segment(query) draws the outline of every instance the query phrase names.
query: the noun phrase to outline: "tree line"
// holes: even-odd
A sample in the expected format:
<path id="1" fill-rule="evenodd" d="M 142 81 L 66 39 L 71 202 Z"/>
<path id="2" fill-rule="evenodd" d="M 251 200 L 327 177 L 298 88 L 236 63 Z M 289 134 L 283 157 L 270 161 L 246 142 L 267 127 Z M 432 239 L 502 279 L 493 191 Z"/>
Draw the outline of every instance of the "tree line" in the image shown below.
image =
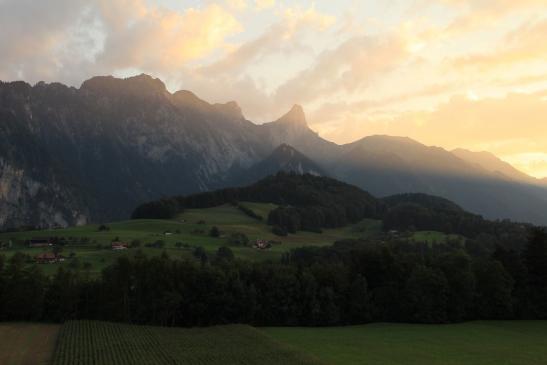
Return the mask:
<path id="1" fill-rule="evenodd" d="M 27 266 L 18 254 L 7 260 L 0 256 L 0 319 L 6 321 L 63 321 L 71 319 L 90 319 L 173 326 L 201 326 L 228 323 L 277 326 L 322 326 L 356 324 L 379 321 L 430 323 L 446 323 L 480 319 L 547 319 L 547 232 L 535 228 L 530 234 L 525 250 L 517 251 L 497 247 L 487 254 L 474 252 L 460 242 L 431 245 L 398 240 L 380 241 L 344 240 L 328 247 L 309 247 L 292 250 L 277 262 L 256 263 L 235 259 L 229 248 L 223 246 L 215 255 L 202 251 L 198 260 L 171 259 L 165 254 L 158 257 L 148 257 L 141 253 L 120 257 L 98 277 L 89 276 L 86 272 L 62 267 L 51 277 L 45 276 L 37 265 Z"/>

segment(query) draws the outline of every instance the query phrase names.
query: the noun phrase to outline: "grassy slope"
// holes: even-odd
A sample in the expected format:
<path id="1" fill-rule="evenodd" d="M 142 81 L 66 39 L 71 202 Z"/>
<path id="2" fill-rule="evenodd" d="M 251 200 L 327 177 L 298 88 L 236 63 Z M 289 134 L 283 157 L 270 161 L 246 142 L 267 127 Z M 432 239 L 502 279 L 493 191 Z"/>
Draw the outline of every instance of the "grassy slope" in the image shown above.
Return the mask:
<path id="1" fill-rule="evenodd" d="M 492 322 L 473 322 L 461 324 L 445 325 L 375 324 L 360 326 L 325 328 L 266 328 L 262 330 L 276 340 L 284 341 L 331 364 L 340 365 L 410 365 L 414 364 L 437 365 L 516 365 L 547 364 L 547 321 L 494 321 Z"/>
<path id="2" fill-rule="evenodd" d="M 464 242 L 464 238 L 460 235 L 454 234 L 446 234 L 441 232 L 433 231 L 419 231 L 414 233 L 413 233 L 412 237 L 413 241 L 426 242 L 430 244 L 439 243 L 443 243 L 449 240 L 454 241 Z"/>
<path id="3" fill-rule="evenodd" d="M 5 365 L 39 365 L 48 364 L 54 350 L 60 325 L 44 324 L 16 323 L 2 323 L 0 326 L 0 364 Z"/>
<path id="4" fill-rule="evenodd" d="M 202 246 L 212 255 L 220 246 L 228 245 L 227 237 L 230 233 L 239 232 L 245 233 L 252 240 L 261 239 L 279 241 L 271 249 L 260 251 L 250 247 L 230 246 L 237 257 L 252 260 L 278 260 L 282 253 L 296 247 L 329 245 L 338 240 L 349 238 L 364 238 L 373 236 L 381 232 L 381 222 L 376 220 L 364 220 L 356 224 L 337 229 L 326 229 L 321 234 L 301 231 L 287 237 L 279 237 L 272 234 L 271 229 L 264 220 L 260 221 L 246 215 L 231 204 L 205 209 L 190 209 L 172 220 L 132 220 L 109 223 L 110 231 L 98 231 L 98 225 L 89 225 L 64 229 L 4 233 L 0 234 L 0 241 L 8 242 L 10 240 L 16 242 L 12 248 L 0 252 L 9 257 L 18 250 L 32 256 L 50 249 L 44 248 L 28 248 L 22 243 L 27 239 L 35 237 L 65 237 L 72 243 L 64 247 L 63 254 L 68 258 L 72 252 L 80 263 L 91 263 L 91 273 L 97 274 L 106 266 L 112 263 L 117 256 L 135 254 L 135 249 L 124 251 L 111 251 L 110 242 L 116 237 L 123 241 L 129 242 L 136 239 L 141 241 L 141 249 L 148 255 L 158 255 L 165 251 L 172 257 L 191 258 L 194 247 Z M 450 238 L 458 238 L 453 235 L 447 235 L 437 232 L 415 232 L 411 238 L 417 241 L 443 242 Z M 266 218 L 275 205 L 271 204 L 245 202 L 244 204 L 261 216 Z M 74 260 L 67 260 L 64 264 L 42 265 L 45 272 L 49 274 L 54 273 L 59 265 L 70 265 Z M 162 239 L 165 243 L 164 249 L 146 248 L 143 244 L 157 241 Z M 223 234 L 220 238 L 209 237 L 208 233 L 212 226 L 217 226 Z M 176 242 L 185 243 L 188 247 L 176 248 Z M 89 238 L 89 243 L 84 244 L 79 241 L 83 237 Z M 104 249 L 98 249 L 97 244 L 104 245 Z M 167 231 L 171 231 L 173 235 L 163 235 Z M 205 220 L 205 224 L 197 223 Z"/>
<path id="5" fill-rule="evenodd" d="M 74 321 L 64 324 L 54 356 L 53 365 L 119 365 L 131 365 L 179 364 L 228 365 L 232 364 L 249 365 L 253 364 L 318 365 L 322 362 L 285 345 L 278 343 L 250 326 L 234 325 L 190 329 L 153 327 L 90 321 Z"/>
<path id="6" fill-rule="evenodd" d="M 249 217 L 235 207 L 227 205 L 206 209 L 191 209 L 172 220 L 134 220 L 109 223 L 110 231 L 98 232 L 98 225 L 89 225 L 64 229 L 4 233 L 0 235 L 0 241 L 6 242 L 10 240 L 17 242 L 12 249 L 0 251 L 8 257 L 18 250 L 33 256 L 49 249 L 39 248 L 30 249 L 21 243 L 25 240 L 35 237 L 46 237 L 55 236 L 68 238 L 75 243 L 66 246 L 62 254 L 68 257 L 72 251 L 81 263 L 88 262 L 92 264 L 92 272 L 97 273 L 120 255 L 132 254 L 135 250 L 119 251 L 115 252 L 109 249 L 110 242 L 116 237 L 123 241 L 137 239 L 142 242 L 141 249 L 149 255 L 158 255 L 165 251 L 172 257 L 190 258 L 193 247 L 202 246 L 212 254 L 219 247 L 227 244 L 227 236 L 233 232 L 244 232 L 252 241 L 259 238 L 283 242 L 266 251 L 259 251 L 249 247 L 230 246 L 237 257 L 255 260 L 278 259 L 282 253 L 294 248 L 309 245 L 328 245 L 339 239 L 362 237 L 380 232 L 381 225 L 379 221 L 365 220 L 358 224 L 338 229 L 325 230 L 322 234 L 302 232 L 286 237 L 277 237 L 271 233 L 271 227 L 264 222 Z M 276 205 L 257 203 L 243 203 L 265 218 Z M 143 244 L 158 240 L 165 241 L 165 249 L 145 248 Z M 210 238 L 208 233 L 212 226 L 218 226 L 224 235 L 219 238 Z M 47 273 L 53 273 L 58 265 L 41 265 Z M 188 248 L 176 248 L 175 242 L 181 242 L 192 246 Z M 77 243 L 81 237 L 88 237 L 90 242 L 86 244 Z M 97 244 L 103 244 L 108 249 L 97 249 Z M 172 235 L 164 235 L 164 231 L 172 231 Z M 70 265 L 69 260 L 61 265 Z M 207 224 L 197 224 L 203 220 Z M 195 233 L 201 229 L 204 233 Z M 181 233 L 175 233 L 178 229 Z"/>

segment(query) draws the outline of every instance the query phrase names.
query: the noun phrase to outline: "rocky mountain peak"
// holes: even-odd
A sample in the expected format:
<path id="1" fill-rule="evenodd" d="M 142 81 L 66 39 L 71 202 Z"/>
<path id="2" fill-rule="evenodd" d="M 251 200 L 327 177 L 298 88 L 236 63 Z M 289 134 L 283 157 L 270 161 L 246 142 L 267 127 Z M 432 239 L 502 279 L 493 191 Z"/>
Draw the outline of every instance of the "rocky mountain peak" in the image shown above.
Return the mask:
<path id="1" fill-rule="evenodd" d="M 232 101 L 222 104 L 214 104 L 214 107 L 219 111 L 224 114 L 234 118 L 235 119 L 243 119 L 244 117 L 241 109 L 237 102 L 233 101 Z"/>
<path id="2" fill-rule="evenodd" d="M 83 82 L 81 86 L 81 90 L 99 93 L 136 94 L 153 94 L 166 92 L 166 86 L 161 80 L 145 74 L 141 74 L 139 75 L 123 79 L 110 76 L 97 76 Z"/>
<path id="3" fill-rule="evenodd" d="M 276 121 L 276 122 L 285 124 L 294 125 L 305 127 L 307 127 L 307 123 L 305 114 L 303 109 L 300 105 L 296 104 L 288 112 Z"/>
<path id="4" fill-rule="evenodd" d="M 196 95 L 192 92 L 188 90 L 179 90 L 173 94 L 173 98 L 178 106 L 186 107 L 201 108 L 206 108 L 210 106 L 210 104 L 201 99 Z"/>

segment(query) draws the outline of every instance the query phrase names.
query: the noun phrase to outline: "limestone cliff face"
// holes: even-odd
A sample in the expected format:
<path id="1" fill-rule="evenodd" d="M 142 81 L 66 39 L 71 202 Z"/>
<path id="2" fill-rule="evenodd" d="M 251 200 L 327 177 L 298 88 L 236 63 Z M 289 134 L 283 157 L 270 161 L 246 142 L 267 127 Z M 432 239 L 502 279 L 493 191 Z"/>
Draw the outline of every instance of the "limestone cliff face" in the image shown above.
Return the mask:
<path id="1" fill-rule="evenodd" d="M 275 146 L 264 139 L 264 129 L 246 120 L 235 102 L 213 105 L 201 100 L 188 90 L 170 94 L 161 81 L 144 75 L 130 78 L 96 77 L 83 83 L 79 90 L 55 83 L 31 86 L 23 82 L 0 83 L 0 178 L 0 227 L 24 224 L 41 225 L 70 225 L 84 222 L 126 218 L 135 206 L 144 201 L 168 195 L 195 192 L 223 186 L 232 174 L 253 165 L 271 153 Z"/>
<path id="2" fill-rule="evenodd" d="M 0 159 L 0 227 L 15 227 L 29 225 L 40 227 L 65 226 L 72 224 L 80 225 L 88 222 L 89 212 L 76 192 L 58 183 L 53 176 L 47 176 L 43 179 L 36 179 L 29 174 L 27 169 L 12 166 L 4 160 Z"/>

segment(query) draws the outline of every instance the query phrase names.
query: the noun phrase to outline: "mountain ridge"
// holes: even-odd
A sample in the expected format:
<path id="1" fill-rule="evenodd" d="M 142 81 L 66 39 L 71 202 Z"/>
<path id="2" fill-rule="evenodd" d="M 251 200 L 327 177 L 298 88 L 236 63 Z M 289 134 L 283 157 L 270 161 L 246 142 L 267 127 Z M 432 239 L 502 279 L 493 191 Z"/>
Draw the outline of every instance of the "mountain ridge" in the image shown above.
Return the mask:
<path id="1" fill-rule="evenodd" d="M 524 181 L 514 181 L 461 158 L 443 148 L 426 146 L 407 137 L 369 136 L 349 144 L 341 145 L 325 140 L 308 126 L 303 108 L 297 104 L 275 121 L 259 125 L 247 120 L 236 102 L 210 104 L 189 91 L 169 92 L 162 81 L 143 74 L 131 78 L 97 77 L 85 81 L 79 89 L 56 83 L 38 83 L 32 86 L 24 82 L 0 82 L 0 117 L 5 121 L 0 127 L 0 206 L 3 212 L 0 216 L 0 227 L 30 224 L 39 226 L 66 225 L 125 218 L 138 203 L 166 196 L 212 190 L 238 183 L 239 178 L 266 161 L 278 147 L 288 145 L 297 152 L 302 166 L 313 166 L 302 171 L 318 170 L 380 196 L 411 192 L 438 195 L 449 199 L 471 211 L 492 218 L 506 218 L 544 223 L 547 210 L 547 189 Z"/>

